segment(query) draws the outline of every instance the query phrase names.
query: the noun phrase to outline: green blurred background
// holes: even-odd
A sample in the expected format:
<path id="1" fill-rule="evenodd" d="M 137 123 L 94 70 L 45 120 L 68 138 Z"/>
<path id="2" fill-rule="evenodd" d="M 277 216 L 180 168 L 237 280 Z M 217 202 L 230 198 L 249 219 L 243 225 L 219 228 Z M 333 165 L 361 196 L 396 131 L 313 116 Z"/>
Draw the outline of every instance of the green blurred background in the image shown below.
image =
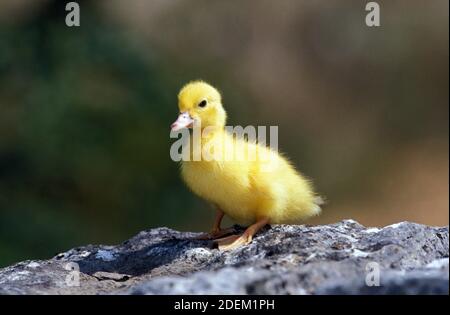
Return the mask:
<path id="1" fill-rule="evenodd" d="M 365 25 L 365 1 L 234 0 L 230 1 L 192 0 L 127 0 L 79 1 L 81 9 L 81 27 L 65 26 L 65 1 L 37 0 L 1 0 L 0 5 L 0 267 L 22 259 L 45 258 L 72 247 L 89 243 L 118 243 L 144 229 L 160 226 L 197 231 L 209 229 L 214 214 L 209 207 L 190 193 L 179 178 L 178 165 L 170 160 L 169 124 L 177 117 L 177 91 L 187 81 L 200 78 L 212 83 L 222 91 L 230 125 L 279 125 L 280 147 L 304 173 L 314 179 L 317 189 L 330 200 L 321 216 L 307 222 L 317 224 L 352 218 L 366 225 L 377 226 L 407 220 L 434 225 L 447 225 L 449 221 L 448 173 L 449 43 L 448 1 L 381 1 L 381 28 L 370 28 Z"/>

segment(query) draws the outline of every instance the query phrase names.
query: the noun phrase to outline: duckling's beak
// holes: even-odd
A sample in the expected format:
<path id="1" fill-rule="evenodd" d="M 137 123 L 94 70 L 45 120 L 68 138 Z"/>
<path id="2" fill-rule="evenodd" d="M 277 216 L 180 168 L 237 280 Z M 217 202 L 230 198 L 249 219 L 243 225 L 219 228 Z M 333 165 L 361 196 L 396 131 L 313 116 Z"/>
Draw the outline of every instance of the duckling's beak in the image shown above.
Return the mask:
<path id="1" fill-rule="evenodd" d="M 187 112 L 183 112 L 185 113 L 180 113 L 180 114 L 177 119 L 173 124 L 172 122 L 171 129 L 173 131 L 177 131 L 184 128 L 190 128 L 193 126 L 194 120 Z"/>

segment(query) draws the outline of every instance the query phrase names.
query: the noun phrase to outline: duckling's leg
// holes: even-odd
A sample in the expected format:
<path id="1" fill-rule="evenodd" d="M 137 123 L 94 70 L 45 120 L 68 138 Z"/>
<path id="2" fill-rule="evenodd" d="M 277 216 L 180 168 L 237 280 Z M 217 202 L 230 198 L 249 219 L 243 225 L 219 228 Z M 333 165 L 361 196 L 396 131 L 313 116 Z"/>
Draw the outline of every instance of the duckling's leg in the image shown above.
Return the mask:
<path id="1" fill-rule="evenodd" d="M 213 227 L 209 233 L 205 233 L 196 238 L 196 239 L 205 240 L 215 239 L 224 236 L 233 232 L 234 230 L 233 228 L 221 229 L 221 222 L 224 216 L 224 212 L 217 208 L 216 215 L 214 222 Z"/>
<path id="2" fill-rule="evenodd" d="M 251 243 L 254 235 L 263 227 L 269 223 L 269 219 L 264 218 L 259 220 L 254 224 L 248 227 L 242 235 L 233 235 L 219 239 L 214 241 L 218 246 L 219 250 L 226 251 L 232 250 L 244 245 Z"/>

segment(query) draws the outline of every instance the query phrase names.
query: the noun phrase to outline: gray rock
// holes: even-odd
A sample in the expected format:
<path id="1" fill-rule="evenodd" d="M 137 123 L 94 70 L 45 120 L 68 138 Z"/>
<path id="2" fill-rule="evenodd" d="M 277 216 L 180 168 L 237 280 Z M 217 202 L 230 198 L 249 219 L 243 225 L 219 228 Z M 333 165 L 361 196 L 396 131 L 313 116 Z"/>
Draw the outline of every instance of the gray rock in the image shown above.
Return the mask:
<path id="1" fill-rule="evenodd" d="M 75 248 L 44 261 L 26 261 L 0 270 L 0 294 L 7 294 L 448 294 L 449 276 L 449 246 L 448 227 L 431 227 L 414 223 L 404 222 L 381 228 L 366 228 L 351 219 L 334 224 L 318 226 L 297 225 L 278 225 L 266 228 L 259 233 L 251 244 L 230 252 L 221 252 L 213 247 L 213 242 L 194 239 L 199 233 L 179 232 L 166 228 L 160 228 L 144 231 L 118 246 L 91 245 Z M 237 232 L 243 231 L 242 227 L 234 226 Z"/>

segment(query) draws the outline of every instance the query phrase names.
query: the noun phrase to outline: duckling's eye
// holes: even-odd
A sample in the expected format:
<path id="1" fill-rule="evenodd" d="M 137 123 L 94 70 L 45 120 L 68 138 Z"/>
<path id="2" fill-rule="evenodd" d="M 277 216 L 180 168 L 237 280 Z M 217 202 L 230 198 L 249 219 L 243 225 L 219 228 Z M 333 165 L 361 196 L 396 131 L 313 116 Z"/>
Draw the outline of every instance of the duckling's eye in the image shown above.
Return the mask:
<path id="1" fill-rule="evenodd" d="M 207 103 L 207 101 L 205 100 L 203 100 L 197 105 L 202 108 L 206 107 Z"/>

